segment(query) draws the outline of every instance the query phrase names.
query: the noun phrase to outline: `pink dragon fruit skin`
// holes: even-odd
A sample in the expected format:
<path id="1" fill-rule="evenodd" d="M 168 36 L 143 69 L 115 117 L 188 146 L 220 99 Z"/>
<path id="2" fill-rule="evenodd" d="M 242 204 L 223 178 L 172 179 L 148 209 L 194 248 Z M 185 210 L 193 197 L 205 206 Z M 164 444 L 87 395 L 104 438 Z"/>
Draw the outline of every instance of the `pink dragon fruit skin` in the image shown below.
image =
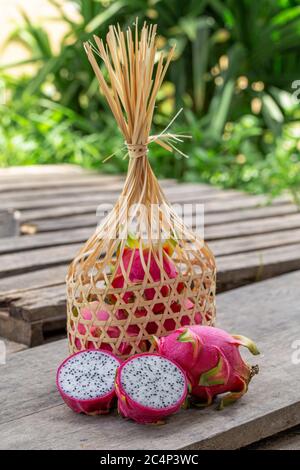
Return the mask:
<path id="1" fill-rule="evenodd" d="M 66 358 L 58 368 L 56 376 L 56 386 L 61 396 L 67 405 L 76 413 L 82 413 L 90 415 L 107 414 L 110 410 L 116 395 L 113 381 L 117 368 L 121 363 L 120 359 L 118 358 L 110 352 L 106 351 L 100 351 L 95 349 L 86 350 L 80 351 Z M 77 398 L 64 390 L 61 377 L 64 367 L 67 367 L 70 361 L 77 357 L 82 361 L 83 356 L 92 353 L 106 357 L 112 362 L 112 387 L 105 394 L 101 394 L 99 390 L 99 396 L 91 398 Z M 76 374 L 76 364 L 74 373 Z M 86 358 L 90 361 L 92 359 Z"/>
<path id="2" fill-rule="evenodd" d="M 207 326 L 194 325 L 179 329 L 165 337 L 156 340 L 159 353 L 179 364 L 186 372 L 192 387 L 191 395 L 204 405 L 210 405 L 214 397 L 225 392 L 229 392 L 220 402 L 219 407 L 220 409 L 241 397 L 246 392 L 252 376 L 258 372 L 258 366 L 251 367 L 245 363 L 240 354 L 239 349 L 240 345 L 246 346 L 253 355 L 259 354 L 257 347 L 251 340 L 243 336 L 231 335 L 218 328 Z"/>
<path id="3" fill-rule="evenodd" d="M 93 313 L 94 313 L 96 320 L 105 322 L 109 317 L 109 313 L 105 310 L 99 308 L 99 303 L 96 301 L 94 301 L 89 303 L 88 307 L 83 307 L 81 310 L 82 319 L 87 320 L 91 320 L 93 317 Z M 88 328 L 90 334 L 95 338 L 99 337 L 101 333 L 101 327 L 96 326 L 92 325 L 90 328 L 86 325 L 80 322 L 79 322 L 77 326 L 78 333 L 81 335 L 86 335 Z M 81 340 L 77 337 L 75 337 L 75 345 L 78 350 L 82 350 L 84 347 Z M 118 337 L 120 332 L 116 333 L 114 330 L 110 330 L 111 337 Z M 87 345 L 90 343 L 87 343 L 86 348 L 91 349 Z"/>
<path id="4" fill-rule="evenodd" d="M 130 282 L 136 283 L 144 280 L 145 275 L 145 271 L 141 259 L 140 250 L 136 248 L 134 249 L 125 249 L 122 256 L 122 259 L 125 273 L 128 269 L 131 262 L 131 266 L 128 275 Z M 143 251 L 144 262 L 147 267 L 148 265 L 150 255 L 150 265 L 149 269 L 150 275 L 155 283 L 161 279 L 161 271 L 159 266 L 153 254 L 149 255 L 149 250 L 145 249 Z M 176 267 L 170 260 L 167 256 L 163 256 L 163 265 L 164 273 L 171 279 L 176 277 L 178 273 Z M 123 275 L 120 265 L 116 271 L 116 275 L 113 281 L 113 285 L 116 287 L 123 287 L 123 285 L 119 278 L 123 279 Z"/>
<path id="5" fill-rule="evenodd" d="M 170 359 L 166 360 L 173 369 L 173 374 L 175 377 L 174 370 L 180 373 L 182 380 L 182 386 L 177 401 L 170 406 L 158 408 L 143 405 L 139 403 L 134 399 L 125 391 L 125 387 L 122 383 L 125 368 L 130 362 L 138 360 L 140 358 L 146 359 L 150 357 L 155 358 L 162 363 L 164 358 L 158 354 L 150 353 L 143 353 L 132 356 L 121 364 L 117 371 L 115 383 L 116 392 L 118 399 L 118 409 L 120 414 L 125 418 L 132 419 L 138 423 L 143 424 L 163 424 L 165 418 L 179 410 L 185 402 L 187 394 L 187 382 L 185 373 L 180 366 Z M 138 378 L 137 388 L 140 387 L 142 379 Z M 157 386 L 157 376 L 154 384 Z"/>
<path id="6" fill-rule="evenodd" d="M 96 319 L 100 321 L 106 321 L 109 317 L 109 313 L 106 311 L 102 309 L 98 310 L 99 303 L 96 301 L 94 301 L 89 303 L 89 307 L 85 307 L 81 309 L 81 314 L 84 320 L 91 320 L 94 312 L 95 314 Z"/>
<path id="7" fill-rule="evenodd" d="M 112 282 L 112 287 L 117 288 L 124 288 L 125 284 L 124 271 L 128 273 L 129 283 L 135 284 L 140 283 L 144 280 L 145 272 L 141 257 L 141 253 L 139 249 L 126 247 L 122 254 L 123 272 L 120 265 L 116 270 Z M 163 274 L 152 252 L 150 255 L 149 249 L 143 249 L 144 264 L 147 266 L 150 258 L 149 272 L 151 277 L 154 282 L 161 280 L 162 275 L 170 279 L 175 278 L 178 274 L 177 270 L 175 266 L 165 253 L 163 255 Z M 124 293 L 121 293 L 122 300 L 126 303 L 131 303 L 135 301 L 135 293 L 128 287 Z M 162 314 L 165 309 L 164 303 L 157 301 L 152 308 L 153 312 L 157 314 Z M 146 288 L 143 293 L 145 300 L 152 300 L 155 295 L 155 288 Z M 143 307 L 137 307 L 134 313 L 136 319 L 147 315 L 147 310 Z M 119 351 L 122 354 L 129 354 L 132 348 L 125 342 L 120 344 Z M 148 334 L 155 334 L 157 330 L 157 325 L 153 322 L 147 323 L 147 330 Z M 168 297 L 170 290 L 169 286 L 162 285 L 160 292 L 163 297 Z M 130 324 L 127 332 L 130 336 L 135 334 L 136 326 Z M 128 314 L 123 317 L 121 308 L 116 313 L 116 318 L 119 319 L 127 318 Z"/>
<path id="8" fill-rule="evenodd" d="M 163 313 L 165 309 L 165 305 L 163 303 L 159 302 L 153 305 L 152 310 L 155 314 L 159 314 Z M 156 292 L 154 288 L 148 288 L 144 290 L 144 294 L 143 294 L 146 300 L 153 300 Z M 168 296 L 170 292 L 170 290 L 169 286 L 165 285 L 163 285 L 160 290 L 160 294 L 164 297 Z"/>
<path id="9" fill-rule="evenodd" d="M 122 309 L 118 309 L 115 314 L 116 319 L 121 320 L 127 319 L 128 317 L 128 312 L 126 310 Z"/>

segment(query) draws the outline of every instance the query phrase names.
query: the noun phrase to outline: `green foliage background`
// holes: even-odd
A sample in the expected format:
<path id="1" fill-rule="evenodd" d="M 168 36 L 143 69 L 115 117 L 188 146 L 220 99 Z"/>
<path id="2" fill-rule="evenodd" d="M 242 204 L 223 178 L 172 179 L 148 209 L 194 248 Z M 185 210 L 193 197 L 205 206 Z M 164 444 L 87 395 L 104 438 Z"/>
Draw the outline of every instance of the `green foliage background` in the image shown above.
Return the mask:
<path id="1" fill-rule="evenodd" d="M 9 93 L 9 99 L 0 108 L 1 127 L 0 132 L 1 165 L 71 162 L 109 172 L 126 171 L 127 162 L 118 155 L 104 164 L 100 162 L 122 145 L 121 138 L 108 108 L 98 89 L 97 83 L 81 43 L 94 35 L 105 36 L 109 24 L 119 22 L 122 27 L 132 24 L 137 16 L 140 20 L 158 23 L 158 41 L 161 48 L 168 50 L 175 40 L 177 45 L 175 59 L 171 64 L 166 80 L 159 94 L 153 130 L 161 130 L 181 106 L 185 109 L 171 129 L 191 134 L 193 139 L 181 148 L 191 158 L 185 159 L 178 155 L 169 154 L 153 144 L 150 149 L 151 162 L 157 175 L 193 181 L 206 181 L 226 187 L 237 187 L 253 192 L 266 192 L 274 196 L 287 188 L 299 202 L 300 175 L 300 108 L 299 104 L 300 74 L 299 58 L 300 48 L 300 6 L 296 0 L 128 0 L 50 0 L 56 7 L 58 19 L 68 25 L 68 31 L 61 42 L 59 52 L 54 53 L 49 37 L 41 25 L 32 24 L 26 15 L 7 40 L 19 42 L 29 50 L 31 62 L 36 65 L 36 74 L 12 79 L 9 73 L 11 63 L 1 68 L 1 81 Z M 65 14 L 63 3 L 72 1 L 78 9 L 78 19 L 74 21 Z"/>

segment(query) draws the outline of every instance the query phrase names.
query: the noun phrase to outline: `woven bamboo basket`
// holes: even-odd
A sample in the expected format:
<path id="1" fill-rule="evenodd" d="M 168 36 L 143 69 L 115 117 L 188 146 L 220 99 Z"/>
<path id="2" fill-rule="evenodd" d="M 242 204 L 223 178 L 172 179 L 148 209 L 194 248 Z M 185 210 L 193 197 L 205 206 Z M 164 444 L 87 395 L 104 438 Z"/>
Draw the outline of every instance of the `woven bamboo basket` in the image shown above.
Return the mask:
<path id="1" fill-rule="evenodd" d="M 173 151 L 181 136 L 166 132 L 149 137 L 156 96 L 174 52 L 174 47 L 166 57 L 157 51 L 155 41 L 156 27 L 144 25 L 139 35 L 137 22 L 135 28 L 122 32 L 120 28 L 110 27 L 106 40 L 106 46 L 98 37 L 94 37 L 97 48 L 89 42 L 85 44 L 85 50 L 104 94 L 125 140 L 126 154 L 129 158 L 128 172 L 122 193 L 114 207 L 97 228 L 70 265 L 67 276 L 68 336 L 70 353 L 89 348 L 99 348 L 110 351 L 124 358 L 136 353 L 153 350 L 152 335 L 163 336 L 184 325 L 193 324 L 213 325 L 215 318 L 215 283 L 216 271 L 214 257 L 203 239 L 186 226 L 168 202 L 151 168 L 148 158 L 148 145 L 154 143 L 161 145 L 166 151 Z M 98 55 L 104 63 L 106 69 L 105 76 L 98 65 Z"/>

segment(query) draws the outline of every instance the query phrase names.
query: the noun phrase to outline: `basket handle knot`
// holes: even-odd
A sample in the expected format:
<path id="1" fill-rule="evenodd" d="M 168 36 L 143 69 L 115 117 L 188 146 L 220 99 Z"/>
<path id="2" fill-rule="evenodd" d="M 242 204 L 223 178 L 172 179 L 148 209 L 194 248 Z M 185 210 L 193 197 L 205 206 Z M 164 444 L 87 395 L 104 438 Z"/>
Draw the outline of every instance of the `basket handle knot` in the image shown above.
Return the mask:
<path id="1" fill-rule="evenodd" d="M 130 144 L 126 142 L 125 143 L 125 144 L 128 150 L 129 157 L 133 159 L 134 159 L 146 156 L 148 152 L 148 145 L 146 144 Z"/>

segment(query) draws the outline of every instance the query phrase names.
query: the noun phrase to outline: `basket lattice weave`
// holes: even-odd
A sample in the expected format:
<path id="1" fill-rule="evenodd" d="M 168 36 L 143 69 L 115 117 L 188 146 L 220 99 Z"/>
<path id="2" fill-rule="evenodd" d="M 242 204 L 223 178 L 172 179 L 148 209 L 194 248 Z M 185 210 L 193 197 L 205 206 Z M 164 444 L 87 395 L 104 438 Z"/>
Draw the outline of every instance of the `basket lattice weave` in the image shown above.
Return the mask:
<path id="1" fill-rule="evenodd" d="M 156 95 L 173 54 L 173 48 L 164 63 L 162 54 L 156 64 L 155 27 L 144 25 L 139 38 L 136 25 L 135 38 L 129 28 L 126 34 L 112 27 L 107 36 L 107 47 L 96 37 L 97 50 L 87 42 L 85 48 L 103 92 L 124 136 L 129 157 L 128 173 L 122 193 L 113 209 L 86 243 L 70 265 L 67 278 L 68 316 L 68 334 L 70 353 L 89 348 L 102 348 L 124 358 L 136 353 L 153 350 L 152 335 L 163 336 L 186 324 L 215 324 L 215 285 L 216 269 L 213 255 L 202 239 L 186 226 L 169 204 L 148 162 L 148 143 L 155 142 L 170 151 L 177 136 L 170 134 L 149 137 Z M 99 54 L 106 67 L 108 76 L 106 80 L 93 54 Z"/>

